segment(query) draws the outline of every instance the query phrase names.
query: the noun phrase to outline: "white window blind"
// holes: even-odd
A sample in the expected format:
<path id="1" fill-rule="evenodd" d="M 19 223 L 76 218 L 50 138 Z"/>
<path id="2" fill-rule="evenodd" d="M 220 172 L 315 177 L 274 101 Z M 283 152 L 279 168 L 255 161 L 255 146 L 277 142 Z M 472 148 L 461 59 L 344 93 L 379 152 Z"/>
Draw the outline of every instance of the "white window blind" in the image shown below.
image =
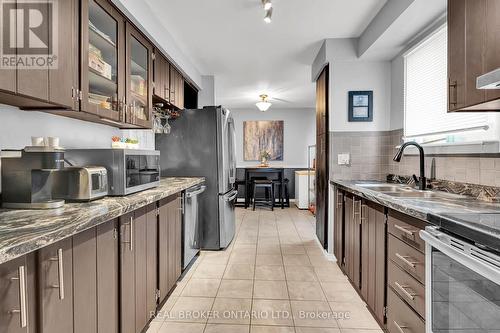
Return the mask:
<path id="1" fill-rule="evenodd" d="M 438 30 L 423 42 L 405 55 L 405 137 L 423 136 L 432 133 L 439 133 L 447 131 L 455 131 L 488 124 L 491 118 L 485 113 L 447 113 L 447 29 L 445 27 Z"/>

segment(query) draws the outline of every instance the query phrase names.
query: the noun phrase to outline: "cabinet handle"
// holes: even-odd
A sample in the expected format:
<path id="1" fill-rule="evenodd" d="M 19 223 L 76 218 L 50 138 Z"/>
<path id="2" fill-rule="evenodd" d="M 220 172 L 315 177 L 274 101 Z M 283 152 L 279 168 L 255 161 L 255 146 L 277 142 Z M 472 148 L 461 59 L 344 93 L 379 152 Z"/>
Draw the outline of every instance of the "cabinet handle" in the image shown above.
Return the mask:
<path id="1" fill-rule="evenodd" d="M 11 280 L 15 281 L 19 281 L 19 303 L 20 309 L 18 310 L 16 309 L 8 312 L 12 314 L 19 313 L 20 315 L 20 327 L 23 328 L 27 327 L 27 304 L 26 289 L 26 285 L 25 266 L 18 266 L 18 277 L 12 277 Z"/>
<path id="2" fill-rule="evenodd" d="M 400 333 L 405 333 L 404 329 L 405 329 L 409 328 L 407 326 L 403 326 L 399 325 L 396 321 L 393 321 L 394 324 Z"/>
<path id="3" fill-rule="evenodd" d="M 450 106 L 456 106 L 458 103 L 458 94 L 457 90 L 458 84 L 456 80 L 454 81 L 450 81 L 449 86 L 449 102 Z M 452 92 L 452 87 L 454 92 L 454 98 L 452 102 L 451 96 L 453 95 Z"/>
<path id="4" fill-rule="evenodd" d="M 129 245 L 129 251 L 133 251 L 133 229 L 134 221 L 133 216 L 130 216 L 128 224 L 129 228 L 129 241 L 123 241 L 123 243 L 128 243 Z"/>
<path id="5" fill-rule="evenodd" d="M 364 205 L 360 200 L 361 205 L 360 203 L 360 224 L 363 221 L 367 220 L 366 216 L 365 215 L 364 213 L 363 215 L 363 209 L 367 207 L 365 203 Z"/>
<path id="6" fill-rule="evenodd" d="M 404 295 L 411 300 L 414 300 L 417 295 L 416 293 L 412 291 L 410 292 L 406 289 L 409 289 L 409 286 L 399 284 L 396 280 L 394 283 L 397 288 L 402 292 L 403 292 Z"/>
<path id="7" fill-rule="evenodd" d="M 52 258 L 49 260 L 53 261 L 57 261 L 58 265 L 58 282 L 60 283 L 51 286 L 52 288 L 56 288 L 59 289 L 59 298 L 60 300 L 64 300 L 65 296 L 64 287 L 64 276 L 63 257 L 63 253 L 62 249 L 58 249 L 57 253 L 57 257 Z"/>
<path id="8" fill-rule="evenodd" d="M 408 256 L 404 256 L 398 253 L 395 253 L 396 257 L 398 258 L 406 264 L 412 267 L 412 268 L 416 268 L 416 264 L 418 264 L 418 262 L 411 260 L 408 259 L 412 259 L 412 258 Z"/>
<path id="9" fill-rule="evenodd" d="M 341 202 L 342 197 L 342 193 L 338 192 L 337 195 L 337 208 L 341 208 L 342 206 L 342 200 Z"/>
<path id="10" fill-rule="evenodd" d="M 396 224 L 395 226 L 394 224 L 394 227 L 404 233 L 413 238 L 415 237 L 415 233 L 416 231 L 406 229 L 405 227 L 400 226 Z"/>

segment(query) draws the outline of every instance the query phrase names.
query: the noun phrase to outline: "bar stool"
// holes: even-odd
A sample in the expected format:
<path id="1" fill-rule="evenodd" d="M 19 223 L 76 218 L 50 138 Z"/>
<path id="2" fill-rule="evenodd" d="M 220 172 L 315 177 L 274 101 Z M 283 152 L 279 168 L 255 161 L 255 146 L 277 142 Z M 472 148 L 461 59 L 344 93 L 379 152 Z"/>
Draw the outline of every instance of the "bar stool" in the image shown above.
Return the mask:
<path id="1" fill-rule="evenodd" d="M 247 195 L 246 182 L 245 180 L 236 180 L 234 184 L 235 186 L 236 191 L 240 192 L 239 191 L 239 187 L 242 186 L 244 189 L 244 197 L 245 199 Z M 236 199 L 236 203 L 235 206 L 243 207 L 245 206 L 245 202 L 243 203 L 238 203 Z"/>
<path id="2" fill-rule="evenodd" d="M 290 207 L 290 199 L 288 186 L 289 182 L 289 180 L 288 178 L 284 178 L 283 181 L 284 189 L 285 201 L 285 205 L 286 207 Z M 276 193 L 282 193 L 280 192 L 281 186 L 281 184 L 279 180 L 273 180 L 274 184 L 278 187 L 278 192 Z M 281 196 L 280 199 L 281 200 L 282 200 Z"/>
<path id="3" fill-rule="evenodd" d="M 274 190 L 274 185 L 272 180 L 253 180 L 253 191 L 252 195 L 253 205 L 253 210 L 255 210 L 256 205 L 263 206 L 267 206 L 274 210 L 274 203 L 275 199 Z M 265 198 L 256 198 L 257 189 L 262 188 L 265 190 Z"/>

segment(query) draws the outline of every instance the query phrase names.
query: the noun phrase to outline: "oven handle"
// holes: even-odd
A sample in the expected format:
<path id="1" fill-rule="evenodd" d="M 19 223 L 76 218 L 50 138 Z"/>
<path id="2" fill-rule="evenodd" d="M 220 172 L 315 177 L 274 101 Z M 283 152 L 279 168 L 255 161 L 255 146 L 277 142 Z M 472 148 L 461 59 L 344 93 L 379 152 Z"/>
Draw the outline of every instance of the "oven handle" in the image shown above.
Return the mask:
<path id="1" fill-rule="evenodd" d="M 427 227 L 426 230 L 420 230 L 420 237 L 425 241 L 428 246 L 426 251 L 428 251 L 430 246 L 438 250 L 468 268 L 474 271 L 497 284 L 500 284 L 500 268 L 483 260 L 481 260 L 469 254 L 459 250 L 439 238 L 446 235 L 440 232 L 434 227 Z M 457 242 L 464 243 L 463 241 L 457 239 Z M 467 245 L 470 247 L 475 248 L 473 245 Z M 426 261 L 430 261 L 428 257 Z M 447 234 L 446 237 L 450 237 Z"/>

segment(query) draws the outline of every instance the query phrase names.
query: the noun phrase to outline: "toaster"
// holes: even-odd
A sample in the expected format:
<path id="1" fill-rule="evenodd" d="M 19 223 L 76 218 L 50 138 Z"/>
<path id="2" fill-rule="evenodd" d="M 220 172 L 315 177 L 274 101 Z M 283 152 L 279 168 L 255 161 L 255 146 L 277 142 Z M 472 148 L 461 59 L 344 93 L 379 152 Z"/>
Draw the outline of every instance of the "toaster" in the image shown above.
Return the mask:
<path id="1" fill-rule="evenodd" d="M 89 201 L 101 198 L 107 196 L 108 192 L 107 172 L 106 168 L 100 166 L 72 167 L 63 168 L 64 169 L 57 173 L 53 182 L 52 195 L 54 199 L 63 199 L 67 201 Z"/>

